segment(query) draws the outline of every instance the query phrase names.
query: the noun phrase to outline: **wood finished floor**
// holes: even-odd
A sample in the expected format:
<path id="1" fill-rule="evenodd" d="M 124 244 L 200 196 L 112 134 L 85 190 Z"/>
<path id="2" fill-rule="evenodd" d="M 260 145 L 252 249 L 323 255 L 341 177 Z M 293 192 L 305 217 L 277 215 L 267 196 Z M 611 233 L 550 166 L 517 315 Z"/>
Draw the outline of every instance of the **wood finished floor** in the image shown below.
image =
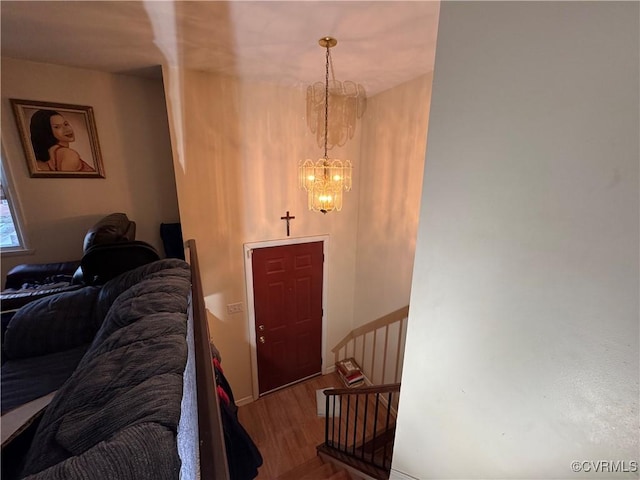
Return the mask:
<path id="1" fill-rule="evenodd" d="M 325 418 L 317 416 L 316 397 L 316 390 L 331 387 L 341 388 L 343 386 L 337 374 L 318 376 L 295 385 L 264 396 L 252 403 L 239 408 L 239 419 L 258 447 L 264 459 L 263 465 L 259 470 L 258 480 L 276 480 L 279 476 L 316 457 L 316 447 L 324 441 Z"/>

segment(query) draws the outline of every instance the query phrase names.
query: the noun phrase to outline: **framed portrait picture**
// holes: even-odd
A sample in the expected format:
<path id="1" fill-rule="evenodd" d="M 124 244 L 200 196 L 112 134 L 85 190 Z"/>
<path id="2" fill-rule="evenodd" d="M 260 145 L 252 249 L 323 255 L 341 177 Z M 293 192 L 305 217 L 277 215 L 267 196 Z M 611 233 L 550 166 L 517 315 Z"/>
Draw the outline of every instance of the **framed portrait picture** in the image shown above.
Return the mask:
<path id="1" fill-rule="evenodd" d="M 14 113 L 31 177 L 92 178 L 105 178 L 104 170 L 92 107 L 17 99 L 10 99 Z"/>

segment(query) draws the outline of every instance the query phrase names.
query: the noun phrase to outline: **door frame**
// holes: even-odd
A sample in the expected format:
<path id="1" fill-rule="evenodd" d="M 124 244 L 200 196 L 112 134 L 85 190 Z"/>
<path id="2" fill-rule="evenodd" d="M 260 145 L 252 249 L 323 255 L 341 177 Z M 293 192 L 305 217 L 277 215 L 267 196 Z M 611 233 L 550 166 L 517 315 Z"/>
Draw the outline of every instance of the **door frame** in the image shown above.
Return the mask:
<path id="1" fill-rule="evenodd" d="M 327 304 L 326 306 L 328 281 L 328 265 L 329 235 L 320 235 L 316 236 L 299 237 L 257 242 L 244 243 L 245 281 L 247 304 L 247 316 L 250 348 L 251 353 L 252 389 L 253 401 L 257 400 L 259 395 L 257 350 L 255 328 L 255 303 L 253 284 L 253 267 L 251 251 L 260 248 L 283 246 L 305 243 L 322 242 L 324 259 L 323 264 L 322 303 L 323 314 L 322 317 L 322 337 L 321 341 L 322 361 L 321 370 L 322 374 L 326 373 L 327 366 L 326 351 L 327 324 L 326 320 Z"/>

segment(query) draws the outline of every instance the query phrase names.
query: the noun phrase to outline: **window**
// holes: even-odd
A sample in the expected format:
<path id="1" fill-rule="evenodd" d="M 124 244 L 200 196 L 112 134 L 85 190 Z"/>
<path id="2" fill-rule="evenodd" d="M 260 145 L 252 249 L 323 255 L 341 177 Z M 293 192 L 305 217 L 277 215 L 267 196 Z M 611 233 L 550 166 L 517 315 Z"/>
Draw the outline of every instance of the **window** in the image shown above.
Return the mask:
<path id="1" fill-rule="evenodd" d="M 15 251 L 23 252 L 26 248 L 22 233 L 20 219 L 15 205 L 12 200 L 15 200 L 15 196 L 5 169 L 4 158 L 0 156 L 0 247 L 3 253 Z"/>

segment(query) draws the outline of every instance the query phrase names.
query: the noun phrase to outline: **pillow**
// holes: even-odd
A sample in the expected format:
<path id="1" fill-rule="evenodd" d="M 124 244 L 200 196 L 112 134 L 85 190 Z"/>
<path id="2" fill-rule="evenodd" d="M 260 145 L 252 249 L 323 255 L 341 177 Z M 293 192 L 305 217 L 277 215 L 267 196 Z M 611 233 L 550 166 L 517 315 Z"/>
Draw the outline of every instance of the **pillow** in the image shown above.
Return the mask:
<path id="1" fill-rule="evenodd" d="M 126 214 L 122 213 L 113 213 L 103 218 L 88 230 L 84 240 L 83 249 L 84 253 L 91 247 L 95 245 L 128 241 L 135 241 L 136 226 L 135 222 L 129 220 Z"/>
<path id="2" fill-rule="evenodd" d="M 90 343 L 101 325 L 103 317 L 97 317 L 95 308 L 99 290 L 97 287 L 85 287 L 78 290 L 51 295 L 32 302 L 19 309 L 10 320 L 4 336 L 3 353 L 7 358 L 14 359 L 38 356 L 69 349 Z"/>

